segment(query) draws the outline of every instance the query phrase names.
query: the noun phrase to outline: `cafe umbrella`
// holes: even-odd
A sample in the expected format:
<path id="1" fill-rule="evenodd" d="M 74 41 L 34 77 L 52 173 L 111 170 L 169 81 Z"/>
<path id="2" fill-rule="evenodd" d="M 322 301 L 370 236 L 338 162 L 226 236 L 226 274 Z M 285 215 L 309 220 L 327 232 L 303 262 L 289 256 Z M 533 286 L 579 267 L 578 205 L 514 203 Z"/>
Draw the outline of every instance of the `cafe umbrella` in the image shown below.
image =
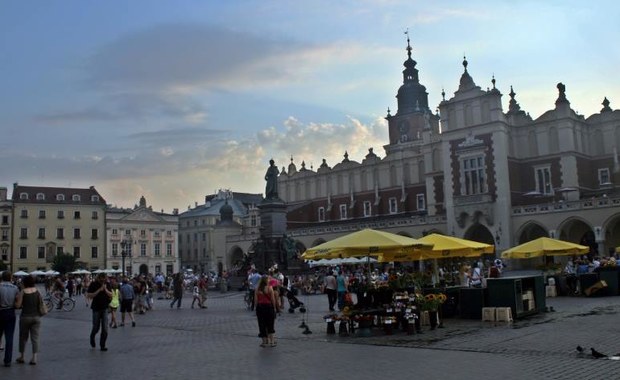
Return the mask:
<path id="1" fill-rule="evenodd" d="M 395 255 L 413 254 L 417 250 L 432 248 L 432 244 L 419 241 L 419 240 L 396 234 L 372 229 L 364 229 L 337 238 L 306 250 L 302 256 L 306 260 L 315 260 L 354 257 L 366 257 L 384 255 L 388 254 Z"/>
<path id="2" fill-rule="evenodd" d="M 579 254 L 584 254 L 589 252 L 590 248 L 587 246 L 546 237 L 541 237 L 511 248 L 502 252 L 501 257 L 504 259 L 526 259 L 547 256 L 567 256 Z"/>

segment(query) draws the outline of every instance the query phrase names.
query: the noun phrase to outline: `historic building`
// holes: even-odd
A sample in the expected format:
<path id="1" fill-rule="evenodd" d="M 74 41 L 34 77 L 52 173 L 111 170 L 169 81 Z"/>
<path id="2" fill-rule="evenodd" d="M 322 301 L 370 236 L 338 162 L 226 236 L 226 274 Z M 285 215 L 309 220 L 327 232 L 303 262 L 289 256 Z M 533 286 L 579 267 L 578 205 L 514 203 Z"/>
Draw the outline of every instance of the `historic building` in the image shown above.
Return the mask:
<path id="1" fill-rule="evenodd" d="M 493 244 L 500 250 L 540 236 L 548 236 L 589 245 L 593 253 L 606 254 L 620 244 L 620 167 L 617 150 L 620 145 L 620 110 L 611 110 L 609 101 L 601 95 L 603 107 L 599 113 L 587 117 L 577 114 L 571 107 L 565 84 L 557 83 L 557 99 L 549 111 L 534 120 L 518 105 L 515 91 L 510 87 L 508 110 L 502 108 L 502 95 L 493 77 L 486 89 L 479 87 L 468 72 L 468 60 L 463 61 L 463 73 L 452 96 L 442 91 L 443 99 L 434 113 L 429 106 L 427 92 L 421 81 L 408 39 L 402 86 L 397 90 L 397 112 L 387 111 L 389 139 L 380 158 L 371 147 L 361 162 L 352 161 L 346 152 L 342 161 L 330 167 L 325 160 L 316 171 L 307 169 L 303 163 L 298 171 L 292 157 L 287 169 L 282 168 L 278 180 L 280 197 L 287 203 L 288 232 L 301 247 L 309 247 L 362 227 L 373 227 L 414 237 L 433 231 Z"/>
<path id="2" fill-rule="evenodd" d="M 6 265 L 10 265 L 11 239 L 11 235 L 12 227 L 11 229 L 12 215 L 12 201 L 8 197 L 8 192 L 6 187 L 0 187 L 0 264 Z"/>
<path id="3" fill-rule="evenodd" d="M 128 275 L 143 274 L 154 274 L 161 273 L 169 275 L 180 271 L 180 261 L 178 253 L 178 226 L 179 218 L 177 209 L 171 214 L 153 211 L 151 206 L 147 206 L 146 199 L 141 197 L 138 204 L 133 208 L 122 208 L 108 207 L 106 215 L 107 227 L 106 239 L 108 248 L 106 252 L 107 269 L 119 269 Z"/>
<path id="4" fill-rule="evenodd" d="M 10 267 L 12 271 L 23 270 L 28 272 L 36 270 L 49 270 L 54 257 L 59 253 L 72 254 L 83 268 L 93 270 L 105 267 L 105 222 L 106 202 L 93 187 L 84 189 L 78 188 L 69 188 L 26 186 L 21 186 L 15 183 L 13 189 L 12 197 L 13 207 Z"/>
<path id="5" fill-rule="evenodd" d="M 219 272 L 232 269 L 244 259 L 244 253 L 248 252 L 252 239 L 258 238 L 260 225 L 260 215 L 257 206 L 263 199 L 261 194 L 238 193 L 227 190 L 220 190 L 215 194 L 205 196 L 205 204 L 198 204 L 179 215 L 179 251 L 183 268 L 201 272 L 213 271 Z"/>

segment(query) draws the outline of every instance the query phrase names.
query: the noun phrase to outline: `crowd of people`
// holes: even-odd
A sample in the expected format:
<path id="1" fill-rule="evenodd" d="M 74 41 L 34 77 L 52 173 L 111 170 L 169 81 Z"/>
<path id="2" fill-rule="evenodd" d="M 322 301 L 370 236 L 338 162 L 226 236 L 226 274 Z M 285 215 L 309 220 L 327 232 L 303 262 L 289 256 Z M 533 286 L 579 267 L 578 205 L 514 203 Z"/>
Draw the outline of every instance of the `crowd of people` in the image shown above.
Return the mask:
<path id="1" fill-rule="evenodd" d="M 160 299 L 172 299 L 171 309 L 175 303 L 181 309 L 183 295 L 188 289 L 192 291 L 193 298 L 191 308 L 197 304 L 198 308 L 206 308 L 209 275 L 196 276 L 182 273 L 166 276 L 159 274 L 154 276 L 141 274 L 132 277 L 99 273 L 94 278 L 90 275 L 61 275 L 42 279 L 45 296 L 55 297 L 57 308 L 62 308 L 63 299 L 70 298 L 75 300 L 79 296 L 84 296 L 85 306 L 92 310 L 92 326 L 89 339 L 92 349 L 97 347 L 96 337 L 99 336 L 99 347 L 101 351 L 107 351 L 108 328 L 124 327 L 127 323 L 136 328 L 136 318 L 134 313 L 143 314 L 153 309 L 153 299 L 156 295 Z M 32 348 L 32 354 L 29 364 L 36 366 L 38 359 L 41 319 L 48 311 L 44 298 L 36 285 L 37 279 L 32 275 L 14 277 L 10 271 L 3 271 L 0 286 L 0 351 L 4 351 L 4 366 L 9 367 L 13 359 L 13 346 L 15 327 L 19 327 L 19 355 L 15 362 L 21 364 L 25 363 L 26 343 L 30 340 Z M 22 309 L 17 324 L 16 309 Z"/>

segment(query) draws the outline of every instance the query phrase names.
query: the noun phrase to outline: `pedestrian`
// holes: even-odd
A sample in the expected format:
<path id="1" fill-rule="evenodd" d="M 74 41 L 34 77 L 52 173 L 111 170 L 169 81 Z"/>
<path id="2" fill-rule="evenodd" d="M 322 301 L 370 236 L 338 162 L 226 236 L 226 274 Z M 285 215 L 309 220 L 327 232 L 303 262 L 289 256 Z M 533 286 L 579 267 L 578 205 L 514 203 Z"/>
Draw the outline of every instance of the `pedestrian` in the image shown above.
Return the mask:
<path id="1" fill-rule="evenodd" d="M 120 304 L 120 294 L 119 287 L 116 277 L 111 277 L 110 284 L 112 296 L 109 307 L 110 317 L 110 321 L 109 326 L 113 328 L 117 328 L 117 323 L 116 312 Z"/>
<path id="2" fill-rule="evenodd" d="M 181 303 L 183 295 L 183 279 L 181 275 L 181 273 L 176 273 L 173 280 L 172 284 L 173 288 L 173 299 L 170 305 L 170 309 L 171 307 L 172 309 L 176 301 L 178 310 L 181 306 Z"/>
<path id="3" fill-rule="evenodd" d="M 13 347 L 13 340 L 16 321 L 15 311 L 16 305 L 21 304 L 21 296 L 18 287 L 12 283 L 12 273 L 9 271 L 3 271 L 0 284 L 0 336 L 4 335 L 5 340 L 4 361 L 4 367 L 10 367 L 12 361 Z"/>
<path id="4" fill-rule="evenodd" d="M 266 347 L 268 346 L 275 347 L 276 345 L 274 336 L 275 332 L 274 326 L 275 320 L 275 315 L 277 308 L 276 297 L 272 287 L 268 285 L 269 277 L 267 276 L 262 276 L 255 291 L 256 309 L 256 314 L 259 327 L 259 336 L 262 340 L 260 347 Z"/>
<path id="5" fill-rule="evenodd" d="M 192 310 L 194 307 L 194 305 L 197 300 L 198 304 L 198 305 L 201 309 L 202 307 L 199 289 L 197 282 L 195 282 L 193 287 L 193 291 L 192 292 L 193 298 L 191 306 Z"/>
<path id="6" fill-rule="evenodd" d="M 207 277 L 203 274 L 202 274 L 198 283 L 199 291 L 200 296 L 201 308 L 207 308 L 206 304 L 208 288 L 208 282 Z"/>
<path id="7" fill-rule="evenodd" d="M 337 299 L 337 281 L 333 271 L 330 271 L 328 275 L 325 278 L 324 291 L 327 295 L 329 308 L 329 311 L 335 311 L 334 307 L 335 307 Z"/>
<path id="8" fill-rule="evenodd" d="M 348 291 L 348 282 L 342 271 L 343 270 L 340 270 L 336 279 L 337 283 L 337 290 L 338 308 L 341 312 L 344 308 L 345 303 L 344 300 L 345 295 Z"/>
<path id="9" fill-rule="evenodd" d="M 253 269 L 252 267 L 250 275 L 248 277 L 248 286 L 250 291 L 251 305 L 251 310 L 254 311 L 255 307 L 255 301 L 254 294 L 259 282 L 260 282 L 261 276 L 254 267 Z"/>
<path id="10" fill-rule="evenodd" d="M 22 279 L 23 288 L 21 292 L 21 304 L 17 305 L 18 308 L 21 307 L 21 311 L 19 325 L 19 351 L 20 355 L 16 360 L 17 363 L 25 363 L 24 355 L 27 341 L 30 337 L 32 348 L 32 357 L 28 364 L 33 365 L 37 365 L 39 346 L 39 334 L 41 322 L 39 318 L 46 314 L 47 310 L 43 303 L 43 299 L 41 295 L 38 291 L 35 285 L 35 279 L 31 276 L 27 276 Z"/>
<path id="11" fill-rule="evenodd" d="M 132 327 L 135 327 L 136 325 L 133 312 L 133 304 L 135 296 L 133 285 L 129 281 L 127 277 L 123 277 L 122 284 L 119 290 L 120 296 L 121 326 L 125 326 L 125 316 L 127 312 L 132 322 Z"/>
<path id="12" fill-rule="evenodd" d="M 87 293 L 87 298 L 91 300 L 92 318 L 92 329 L 90 335 L 90 344 L 92 348 L 96 347 L 95 338 L 100 329 L 101 330 L 100 341 L 100 351 L 107 351 L 106 341 L 108 334 L 108 327 L 107 320 L 108 310 L 112 297 L 112 293 L 110 288 L 106 281 L 106 273 L 99 273 L 96 278 L 89 286 Z"/>

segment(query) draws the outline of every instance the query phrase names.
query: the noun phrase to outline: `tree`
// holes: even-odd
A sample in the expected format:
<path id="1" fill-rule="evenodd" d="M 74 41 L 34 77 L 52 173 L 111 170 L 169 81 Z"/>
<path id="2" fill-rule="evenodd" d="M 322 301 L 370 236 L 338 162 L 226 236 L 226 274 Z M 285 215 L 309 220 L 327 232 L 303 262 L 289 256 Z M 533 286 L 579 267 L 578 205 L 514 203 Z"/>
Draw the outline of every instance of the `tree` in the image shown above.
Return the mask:
<path id="1" fill-rule="evenodd" d="M 52 269 L 62 274 L 74 271 L 76 267 L 76 260 L 74 256 L 70 254 L 66 253 L 60 253 L 54 257 L 52 264 Z"/>

